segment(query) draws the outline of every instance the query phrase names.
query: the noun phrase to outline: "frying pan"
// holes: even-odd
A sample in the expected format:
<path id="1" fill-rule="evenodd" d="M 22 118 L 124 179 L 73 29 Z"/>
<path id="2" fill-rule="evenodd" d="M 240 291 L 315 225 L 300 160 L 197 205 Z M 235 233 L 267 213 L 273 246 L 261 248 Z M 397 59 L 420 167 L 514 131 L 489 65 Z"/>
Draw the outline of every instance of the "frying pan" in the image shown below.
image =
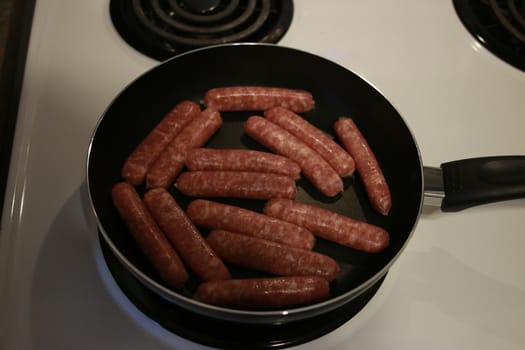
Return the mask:
<path id="1" fill-rule="evenodd" d="M 175 57 L 158 65 L 129 84 L 113 101 L 102 116 L 91 138 L 87 161 L 87 182 L 91 207 L 96 218 L 101 235 L 119 261 L 142 283 L 163 298 L 187 310 L 215 319 L 257 324 L 279 324 L 301 320 L 325 313 L 352 301 L 384 276 L 407 244 L 417 223 L 422 208 L 424 195 L 424 171 L 417 144 L 409 129 L 397 111 L 382 94 L 359 76 L 324 58 L 298 50 L 270 44 L 228 44 L 199 49 Z M 136 244 L 113 206 L 110 195 L 112 186 L 121 180 L 120 173 L 124 161 L 134 148 L 171 108 L 178 102 L 185 99 L 201 101 L 205 91 L 216 86 L 251 85 L 276 86 L 309 90 L 313 95 L 317 105 L 303 117 L 332 136 L 332 123 L 340 116 L 351 116 L 367 139 L 381 166 L 391 190 L 393 205 L 389 216 L 378 215 L 371 207 L 358 174 L 344 181 L 344 192 L 333 199 L 324 197 L 304 179 L 299 180 L 297 200 L 332 210 L 347 216 L 383 227 L 390 233 L 391 241 L 387 249 L 377 254 L 362 253 L 318 238 L 314 250 L 333 256 L 342 268 L 332 284 L 329 300 L 312 305 L 281 310 L 239 310 L 213 306 L 193 300 L 192 296 L 199 282 L 193 275 L 183 289 L 175 290 L 168 288 L 151 267 Z M 476 197 L 467 205 L 525 195 L 523 176 L 525 168 L 523 157 L 474 160 L 475 166 L 483 168 L 492 180 L 491 186 L 504 187 L 508 193 L 489 191 L 488 196 Z M 223 112 L 224 125 L 206 145 L 212 148 L 244 148 L 264 150 L 261 146 L 242 133 L 242 124 L 249 116 L 261 112 Z M 264 206 L 264 201 L 224 199 L 220 201 L 259 211 Z M 255 272 L 231 265 L 232 274 L 235 278 L 259 276 Z M 461 193 L 457 193 L 455 202 L 444 202 L 444 209 L 457 209 L 466 206 Z M 191 201 L 172 186 L 169 190 L 183 208 Z M 502 170 L 513 186 L 509 188 L 493 178 Z M 514 161 L 517 167 L 508 172 L 503 162 Z M 457 191 L 457 182 L 448 183 L 445 179 L 445 186 Z M 439 179 L 441 169 L 429 169 L 438 174 Z M 434 197 L 442 198 L 439 191 L 434 193 Z M 145 188 L 137 187 L 140 194 L 144 193 Z M 448 172 L 458 175 L 457 169 Z"/>

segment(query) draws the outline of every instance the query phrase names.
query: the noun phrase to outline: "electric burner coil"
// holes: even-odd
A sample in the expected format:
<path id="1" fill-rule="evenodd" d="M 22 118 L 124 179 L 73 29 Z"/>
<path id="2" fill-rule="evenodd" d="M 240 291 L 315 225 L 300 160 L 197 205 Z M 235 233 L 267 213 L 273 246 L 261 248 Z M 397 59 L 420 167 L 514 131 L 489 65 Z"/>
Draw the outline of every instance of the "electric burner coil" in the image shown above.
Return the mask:
<path id="1" fill-rule="evenodd" d="M 196 48 L 218 44 L 240 42 L 254 42 L 277 43 L 285 34 L 291 23 L 293 15 L 293 4 L 291 0 L 185 0 L 111 0 L 110 5 L 110 12 L 112 21 L 120 36 L 131 46 L 140 52 L 154 59 L 161 61 L 176 55 Z"/>

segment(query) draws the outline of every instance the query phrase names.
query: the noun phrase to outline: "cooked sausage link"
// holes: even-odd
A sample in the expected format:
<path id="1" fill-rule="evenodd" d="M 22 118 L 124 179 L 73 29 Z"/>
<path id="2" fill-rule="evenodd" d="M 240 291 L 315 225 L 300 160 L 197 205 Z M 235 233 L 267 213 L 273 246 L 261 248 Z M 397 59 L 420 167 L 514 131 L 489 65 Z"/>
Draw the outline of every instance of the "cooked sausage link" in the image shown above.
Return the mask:
<path id="1" fill-rule="evenodd" d="M 162 188 L 157 188 L 148 191 L 144 196 L 144 202 L 154 218 L 166 235 L 187 266 L 203 281 L 231 279 L 230 272 L 222 261 L 209 246 L 206 241 L 201 235 L 182 209 L 169 192 Z"/>
<path id="2" fill-rule="evenodd" d="M 139 246 L 161 277 L 171 288 L 181 288 L 188 278 L 187 272 L 180 258 L 156 223 L 133 186 L 125 182 L 119 182 L 112 189 L 112 199 L 115 206 L 121 217 Z"/>
<path id="3" fill-rule="evenodd" d="M 189 151 L 186 158 L 186 166 L 190 171 L 204 170 L 245 171 L 267 173 L 273 173 L 288 176 L 295 180 L 299 179 L 301 170 L 298 164 L 288 158 L 272 153 L 253 150 L 241 149 L 222 149 L 200 148 L 196 148 Z"/>
<path id="4" fill-rule="evenodd" d="M 335 171 L 319 154 L 293 135 L 279 126 L 260 116 L 251 116 L 244 124 L 244 131 L 251 137 L 274 152 L 289 158 L 298 163 L 305 177 L 322 193 L 327 196 L 332 197 L 343 191 L 343 183 L 340 177 Z"/>
<path id="5" fill-rule="evenodd" d="M 222 111 L 254 111 L 258 110 L 262 111 L 274 107 L 279 106 L 284 107 L 299 113 L 310 111 L 314 106 L 315 102 L 312 96 L 308 91 L 275 87 L 253 86 L 232 86 L 230 87 L 222 87 L 209 90 L 205 93 L 204 100 L 204 104 L 208 107 L 212 107 Z"/>
<path id="6" fill-rule="evenodd" d="M 280 126 L 295 136 L 321 155 L 321 157 L 327 161 L 341 177 L 347 177 L 353 174 L 355 167 L 354 160 L 344 149 L 325 133 L 302 117 L 287 109 L 281 107 L 277 107 L 265 111 L 264 115 L 266 119 Z"/>
<path id="7" fill-rule="evenodd" d="M 190 123 L 172 140 L 151 166 L 146 176 L 146 183 L 148 188 L 153 188 L 158 187 L 167 188 L 173 183 L 184 166 L 185 160 L 188 150 L 197 147 L 202 147 L 219 128 L 222 124 L 222 119 L 218 111 L 210 108 L 208 108 L 192 119 Z"/>
<path id="8" fill-rule="evenodd" d="M 388 246 L 389 242 L 389 235 L 386 230 L 377 226 L 353 219 L 331 211 L 321 208 L 291 200 L 281 199 L 274 199 L 267 202 L 264 209 L 264 213 L 270 216 L 282 219 L 306 228 L 318 236 L 348 247 L 367 252 L 379 252 Z"/>
<path id="9" fill-rule="evenodd" d="M 310 304 L 322 301 L 328 298 L 329 294 L 329 285 L 327 280 L 318 276 L 284 276 L 282 277 L 256 278 L 207 282 L 200 284 L 195 293 L 194 298 L 200 301 L 214 305 L 225 307 L 245 309 L 262 309 L 277 308 Z"/>
<path id="10" fill-rule="evenodd" d="M 176 181 L 176 186 L 183 194 L 193 197 L 221 197 L 244 198 L 259 199 L 264 200 L 272 198 L 295 198 L 297 192 L 296 183 L 292 178 L 281 175 L 265 173 L 226 171 L 189 171 L 181 174 Z"/>
<path id="11" fill-rule="evenodd" d="M 123 166 L 121 176 L 127 181 L 134 185 L 139 185 L 145 180 L 146 174 L 152 164 L 175 136 L 200 112 L 200 108 L 197 103 L 190 101 L 182 101 L 175 106 L 149 133 L 134 150 L 129 156 Z"/>
<path id="12" fill-rule="evenodd" d="M 312 275 L 320 276 L 330 281 L 334 279 L 339 269 L 338 263 L 333 259 L 326 255 L 312 251 L 290 247 L 270 241 L 222 230 L 212 230 L 207 239 L 208 243 L 223 260 L 230 263 L 259 271 L 285 276 Z"/>
<path id="13" fill-rule="evenodd" d="M 349 118 L 341 117 L 334 123 L 334 129 L 336 133 L 346 149 L 351 154 L 355 161 L 358 174 L 363 182 L 369 198 L 372 205 L 375 210 L 384 215 L 388 215 L 392 205 L 390 190 L 382 171 L 371 148 L 353 120 Z"/>
<path id="14" fill-rule="evenodd" d="M 311 232 L 300 226 L 250 210 L 235 206 L 201 199 L 198 199 L 191 202 L 188 206 L 186 212 L 188 216 L 195 225 L 211 229 L 221 229 L 268 240 L 298 248 L 311 250 L 315 242 L 314 236 Z"/>

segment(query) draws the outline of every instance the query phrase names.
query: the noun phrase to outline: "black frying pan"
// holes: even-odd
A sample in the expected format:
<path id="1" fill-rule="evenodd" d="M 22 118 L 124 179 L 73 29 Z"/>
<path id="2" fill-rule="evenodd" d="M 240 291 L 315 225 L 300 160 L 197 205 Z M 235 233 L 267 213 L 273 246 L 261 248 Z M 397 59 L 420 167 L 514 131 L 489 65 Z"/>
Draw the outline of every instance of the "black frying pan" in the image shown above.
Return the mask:
<path id="1" fill-rule="evenodd" d="M 101 118 L 92 138 L 88 156 L 87 180 L 92 208 L 97 218 L 102 235 L 115 255 L 141 282 L 169 301 L 194 312 L 214 318 L 251 323 L 281 323 L 312 317 L 334 309 L 354 299 L 383 277 L 406 245 L 418 220 L 423 200 L 423 168 L 416 142 L 399 113 L 377 90 L 355 74 L 328 60 L 305 52 L 274 45 L 248 44 L 235 44 L 205 48 L 178 56 L 163 63 L 139 77 L 118 95 Z M 199 282 L 193 277 L 183 290 L 170 290 L 152 269 L 133 240 L 113 206 L 110 195 L 112 186 L 119 181 L 122 164 L 133 149 L 170 109 L 182 99 L 201 101 L 205 91 L 214 87 L 231 85 L 262 85 L 304 89 L 312 92 L 316 102 L 315 109 L 302 116 L 323 130 L 333 135 L 332 124 L 339 116 L 349 116 L 354 119 L 374 151 L 390 186 L 394 206 L 387 218 L 377 214 L 371 207 L 358 175 L 346 180 L 344 193 L 335 198 L 325 198 L 305 180 L 300 180 L 297 200 L 317 205 L 385 228 L 391 235 L 390 247 L 378 254 L 362 253 L 319 239 L 314 249 L 334 257 L 340 264 L 341 270 L 331 287 L 330 299 L 319 304 L 286 310 L 244 311 L 215 307 L 194 301 L 191 296 Z M 206 146 L 214 148 L 246 148 L 263 150 L 262 146 L 242 134 L 242 122 L 254 112 L 223 112 L 224 125 Z M 222 200 L 229 203 L 260 211 L 265 202 L 246 200 Z M 232 266 L 233 277 L 254 277 L 257 273 Z M 174 187 L 171 192 L 184 208 L 191 199 L 180 194 Z M 142 194 L 145 188 L 138 188 Z"/>

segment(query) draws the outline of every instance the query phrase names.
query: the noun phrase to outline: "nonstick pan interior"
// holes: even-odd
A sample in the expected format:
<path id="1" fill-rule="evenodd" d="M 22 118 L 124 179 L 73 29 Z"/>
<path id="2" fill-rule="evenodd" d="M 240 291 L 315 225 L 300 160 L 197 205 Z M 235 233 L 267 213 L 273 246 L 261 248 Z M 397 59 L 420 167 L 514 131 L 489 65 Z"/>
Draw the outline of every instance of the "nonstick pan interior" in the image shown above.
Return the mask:
<path id="1" fill-rule="evenodd" d="M 420 212 L 422 199 L 422 166 L 417 145 L 405 123 L 392 105 L 372 86 L 355 74 L 328 60 L 305 52 L 281 46 L 262 44 L 236 44 L 204 48 L 170 59 L 142 75 L 125 88 L 114 100 L 101 118 L 91 140 L 87 169 L 87 178 L 91 203 L 102 235 L 119 259 L 144 283 L 167 299 L 197 312 L 210 313 L 211 317 L 258 322 L 274 322 L 283 318 L 293 320 L 324 312 L 357 296 L 381 278 L 404 247 L 414 228 Z M 340 116 L 352 117 L 367 139 L 376 155 L 391 189 L 393 204 L 390 214 L 385 217 L 372 210 L 358 174 L 346 180 L 344 192 L 335 198 L 324 197 L 304 179 L 299 180 L 297 200 L 326 208 L 385 228 L 391 235 L 390 247 L 376 254 L 362 253 L 318 238 L 314 249 L 332 256 L 340 263 L 341 270 L 331 287 L 331 299 L 319 304 L 290 310 L 242 311 L 211 307 L 190 300 L 199 281 L 192 277 L 184 290 L 170 291 L 154 272 L 134 241 L 113 206 L 110 195 L 112 186 L 119 181 L 122 164 L 133 149 L 174 105 L 184 99 L 201 101 L 205 91 L 213 87 L 233 85 L 263 85 L 310 90 L 316 101 L 315 109 L 302 115 L 308 120 L 331 135 L 333 122 Z M 264 150 L 264 148 L 242 133 L 242 123 L 251 115 L 262 112 L 223 112 L 224 125 L 206 146 L 213 148 L 246 148 Z M 260 211 L 265 202 L 253 200 L 218 200 Z M 232 266 L 233 277 L 249 277 L 262 275 Z M 172 187 L 170 191 L 182 207 L 186 207 L 190 200 Z M 140 194 L 145 188 L 138 188 Z"/>

